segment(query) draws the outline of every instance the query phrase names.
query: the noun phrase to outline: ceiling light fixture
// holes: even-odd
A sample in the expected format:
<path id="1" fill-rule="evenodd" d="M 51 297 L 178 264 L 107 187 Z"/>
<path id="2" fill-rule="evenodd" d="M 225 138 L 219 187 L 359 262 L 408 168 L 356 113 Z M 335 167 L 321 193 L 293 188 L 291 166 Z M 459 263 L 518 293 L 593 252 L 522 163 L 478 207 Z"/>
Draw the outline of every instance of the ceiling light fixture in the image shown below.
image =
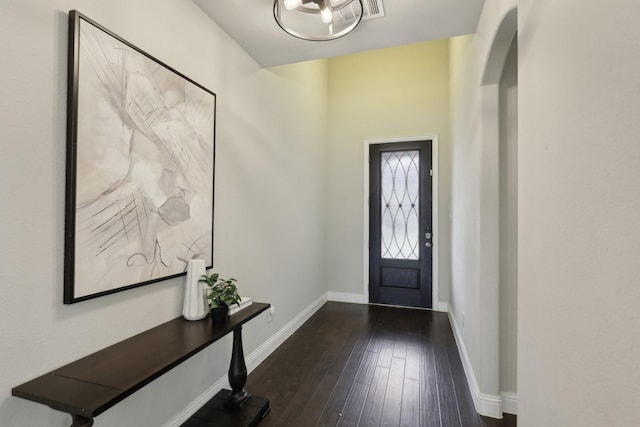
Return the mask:
<path id="1" fill-rule="evenodd" d="M 358 25 L 362 18 L 363 8 L 361 0 L 274 0 L 274 17 L 279 26 L 289 34 L 304 40 L 321 41 L 336 39 L 349 33 Z"/>

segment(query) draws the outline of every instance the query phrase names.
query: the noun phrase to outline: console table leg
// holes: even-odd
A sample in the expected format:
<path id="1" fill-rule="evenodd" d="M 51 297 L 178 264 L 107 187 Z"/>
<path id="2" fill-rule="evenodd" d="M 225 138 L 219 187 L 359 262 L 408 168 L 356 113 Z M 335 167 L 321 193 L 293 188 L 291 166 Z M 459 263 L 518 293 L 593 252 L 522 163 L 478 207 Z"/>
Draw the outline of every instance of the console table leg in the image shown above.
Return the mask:
<path id="1" fill-rule="evenodd" d="M 89 427 L 93 426 L 94 422 L 92 418 L 88 418 L 77 415 L 72 415 L 72 423 L 71 427 Z"/>
<path id="2" fill-rule="evenodd" d="M 233 331 L 233 347 L 231 361 L 228 376 L 230 385 L 232 389 L 224 405 L 231 409 L 241 409 L 252 396 L 244 388 L 247 378 L 247 369 L 245 363 L 243 351 L 242 336 L 241 331 L 243 326 L 237 326 Z"/>

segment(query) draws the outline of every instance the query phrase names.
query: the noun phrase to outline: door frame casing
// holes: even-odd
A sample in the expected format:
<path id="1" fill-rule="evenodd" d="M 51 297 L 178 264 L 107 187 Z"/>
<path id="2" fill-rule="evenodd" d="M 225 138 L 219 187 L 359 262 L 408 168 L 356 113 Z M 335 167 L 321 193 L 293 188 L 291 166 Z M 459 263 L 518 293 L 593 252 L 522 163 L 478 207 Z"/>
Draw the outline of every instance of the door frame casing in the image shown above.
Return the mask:
<path id="1" fill-rule="evenodd" d="M 438 146 L 438 134 L 433 135 L 400 137 L 394 138 L 368 139 L 364 140 L 363 148 L 364 168 L 364 206 L 363 219 L 364 225 L 363 234 L 364 238 L 363 251 L 363 287 L 364 303 L 370 303 L 369 294 L 369 228 L 370 224 L 369 219 L 370 174 L 369 155 L 369 146 L 376 144 L 388 144 L 428 140 L 432 140 L 432 228 L 433 232 L 432 263 L 432 310 L 439 311 L 443 311 L 439 301 L 439 284 L 438 277 L 439 243 L 438 186 L 438 171 L 439 167 Z"/>

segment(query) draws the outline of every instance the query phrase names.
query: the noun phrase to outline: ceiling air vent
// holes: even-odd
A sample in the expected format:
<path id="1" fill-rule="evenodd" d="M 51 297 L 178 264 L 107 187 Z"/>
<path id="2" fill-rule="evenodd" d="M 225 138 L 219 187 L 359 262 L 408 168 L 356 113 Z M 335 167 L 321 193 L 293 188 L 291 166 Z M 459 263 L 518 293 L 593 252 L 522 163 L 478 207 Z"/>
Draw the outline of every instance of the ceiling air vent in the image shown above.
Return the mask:
<path id="1" fill-rule="evenodd" d="M 363 12 L 362 21 L 366 20 L 384 17 L 385 16 L 383 4 L 383 0 L 362 0 L 363 8 Z"/>

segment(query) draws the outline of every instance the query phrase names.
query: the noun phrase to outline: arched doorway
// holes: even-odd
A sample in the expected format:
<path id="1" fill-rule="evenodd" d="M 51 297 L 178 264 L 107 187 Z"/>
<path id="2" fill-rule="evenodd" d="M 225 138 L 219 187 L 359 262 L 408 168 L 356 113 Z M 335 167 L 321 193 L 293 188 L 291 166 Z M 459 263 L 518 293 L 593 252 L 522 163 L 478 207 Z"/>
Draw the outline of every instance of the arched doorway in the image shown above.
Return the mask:
<path id="1" fill-rule="evenodd" d="M 517 318 L 515 292 L 515 271 L 517 260 L 512 244 L 517 241 L 517 228 L 512 225 L 517 216 L 517 188 L 514 184 L 517 163 L 513 151 L 517 137 L 517 84 L 513 84 L 514 73 L 517 83 L 517 45 L 516 41 L 517 13 L 514 7 L 504 17 L 496 33 L 488 55 L 481 86 L 482 108 L 482 134 L 480 194 L 481 205 L 479 223 L 480 261 L 479 265 L 481 321 L 481 331 L 478 411 L 485 415 L 501 418 L 503 411 L 515 414 L 516 337 L 516 322 Z M 508 78 L 503 82 L 503 75 Z"/>

